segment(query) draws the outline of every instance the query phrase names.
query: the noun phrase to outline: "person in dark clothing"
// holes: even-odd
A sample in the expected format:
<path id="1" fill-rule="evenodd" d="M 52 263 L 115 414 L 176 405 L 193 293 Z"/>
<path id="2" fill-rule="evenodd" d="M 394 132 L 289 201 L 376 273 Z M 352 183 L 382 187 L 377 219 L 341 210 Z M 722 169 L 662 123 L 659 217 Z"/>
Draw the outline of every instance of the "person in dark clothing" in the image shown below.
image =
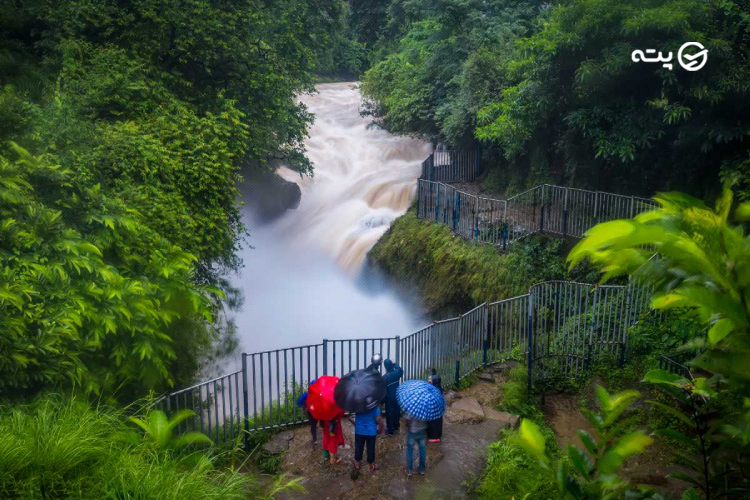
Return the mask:
<path id="1" fill-rule="evenodd" d="M 296 404 L 302 408 L 303 408 L 308 418 L 312 440 L 312 446 L 314 447 L 317 440 L 317 434 L 318 420 L 313 418 L 308 408 L 307 409 L 306 401 L 308 396 L 308 392 L 306 390 L 297 400 Z M 314 379 L 309 385 L 310 385 L 316 381 Z"/>
<path id="2" fill-rule="evenodd" d="M 400 379 L 403 375 L 403 370 L 398 364 L 394 364 L 389 358 L 384 361 L 386 372 L 383 376 L 387 386 L 387 391 L 385 400 L 386 414 L 386 421 L 387 425 L 386 434 L 391 436 L 398 432 L 400 427 L 400 409 L 396 397 L 396 393 Z"/>
<path id="3" fill-rule="evenodd" d="M 437 372 L 434 368 L 431 370 L 431 374 L 428 380 L 428 381 L 442 392 L 443 392 L 440 375 Z"/>
<path id="4" fill-rule="evenodd" d="M 377 353 L 372 356 L 371 360 L 371 364 L 366 368 L 367 370 L 380 371 L 380 366 L 382 362 L 382 356 Z"/>
<path id="5" fill-rule="evenodd" d="M 443 416 L 438 419 L 427 422 L 427 437 L 429 442 L 436 443 L 441 442 L 443 422 Z M 428 382 L 438 388 L 442 392 L 441 378 L 434 367 L 429 378 Z"/>

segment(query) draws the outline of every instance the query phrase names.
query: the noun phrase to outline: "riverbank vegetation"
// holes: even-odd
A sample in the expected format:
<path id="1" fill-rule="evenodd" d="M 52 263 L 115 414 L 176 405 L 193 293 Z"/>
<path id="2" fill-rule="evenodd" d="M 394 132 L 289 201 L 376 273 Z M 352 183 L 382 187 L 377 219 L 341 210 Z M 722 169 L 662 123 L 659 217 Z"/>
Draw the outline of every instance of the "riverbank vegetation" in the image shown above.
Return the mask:
<path id="1" fill-rule="evenodd" d="M 313 171 L 302 146 L 312 117 L 295 97 L 311 89 L 317 74 L 339 71 L 347 7 L 342 1 L 263 3 L 252 0 L 224 3 L 206 1 L 154 3 L 16 1 L 2 0 L 0 24 L 0 317 L 0 397 L 30 396 L 47 388 L 71 389 L 125 401 L 191 381 L 201 362 L 225 345 L 216 341 L 232 332 L 220 311 L 237 299 L 223 275 L 240 267 L 236 252 L 246 234 L 240 219 L 237 185 L 241 173 L 269 169 L 280 161 L 306 175 Z"/>
<path id="2" fill-rule="evenodd" d="M 633 2 L 611 0 L 517 1 L 425 1 L 379 0 L 358 18 L 359 38 L 372 48 L 370 69 L 362 76 L 362 90 L 369 100 L 369 111 L 393 131 L 428 136 L 451 147 L 493 149 L 492 169 L 501 192 L 511 183 L 518 190 L 541 182 L 651 197 L 657 190 L 678 189 L 700 196 L 715 196 L 720 190 L 720 179 L 727 179 L 746 195 L 750 65 L 750 5 L 746 1 L 652 0 Z M 675 58 L 683 43 L 700 41 L 708 51 L 708 62 L 700 71 L 686 72 Z M 632 62 L 633 50 L 652 48 L 674 55 L 672 70 L 659 65 Z"/>
<path id="3" fill-rule="evenodd" d="M 133 411 L 120 409 L 153 391 L 158 393 L 192 382 L 206 362 L 231 345 L 232 326 L 222 310 L 242 300 L 224 278 L 242 265 L 236 254 L 247 234 L 241 220 L 237 186 L 242 174 L 270 170 L 281 162 L 305 175 L 313 172 L 302 145 L 313 117 L 296 98 L 312 89 L 318 75 L 358 71 L 356 45 L 349 42 L 344 28 L 348 7 L 342 0 L 267 2 L 254 1 L 128 2 L 78 0 L 70 2 L 0 0 L 0 355 L 0 496 L 10 498 L 241 498 L 263 494 L 252 477 L 187 464 L 174 454 L 158 452 L 145 444 L 123 443 L 114 438 Z M 64 395 L 53 401 L 44 395 L 52 390 Z"/>
<path id="4" fill-rule="evenodd" d="M 77 500 L 110 498 L 125 499 L 222 499 L 271 498 L 268 493 L 300 488 L 295 481 L 279 481 L 270 490 L 252 475 L 240 472 L 241 463 L 229 455 L 206 454 L 188 447 L 201 441 L 194 436 L 171 437 L 171 431 L 177 422 L 174 418 L 169 422 L 158 412 L 146 413 L 144 425 L 146 432 L 127 418 L 127 412 L 102 406 L 90 406 L 88 402 L 56 396 L 48 396 L 29 405 L 0 408 L 0 497 L 7 498 L 39 499 L 52 498 Z"/>
<path id="5" fill-rule="evenodd" d="M 478 489 L 480 493 L 517 492 L 520 487 L 533 498 L 541 484 L 554 485 L 564 498 L 681 498 L 685 500 L 720 498 L 746 498 L 750 480 L 746 468 L 750 453 L 748 435 L 749 424 L 748 313 L 740 298 L 745 296 L 747 256 L 744 225 L 750 214 L 748 202 L 735 204 L 731 191 L 725 190 L 713 209 L 696 199 L 678 193 L 664 194 L 658 198 L 662 208 L 629 221 L 616 221 L 598 225 L 570 254 L 571 265 L 588 256 L 596 267 L 606 271 L 604 279 L 626 274 L 654 289 L 653 308 L 662 311 L 647 313 L 629 333 L 629 360 L 623 369 L 611 370 L 612 364 L 592 367 L 591 379 L 551 389 L 571 391 L 580 401 L 583 427 L 577 432 L 577 441 L 561 451 L 558 437 L 549 433 L 549 422 L 544 401 L 525 393 L 524 366 L 517 365 L 506 384 L 504 407 L 525 417 L 519 433 L 504 437 L 491 449 L 488 467 Z M 659 483 L 654 483 L 653 465 L 669 465 L 669 475 Z M 683 364 L 675 370 L 666 371 L 659 360 L 664 353 Z M 642 463 L 650 475 L 633 474 L 632 462 Z M 515 445 L 528 451 L 526 457 L 510 454 Z M 653 456 L 658 444 L 667 461 Z M 502 451 L 505 462 L 494 461 L 493 454 Z M 591 384 L 608 386 L 609 392 L 600 386 L 592 393 Z M 530 471 L 541 470 L 530 483 Z M 650 259 L 655 249 L 660 258 Z"/>
<path id="6" fill-rule="evenodd" d="M 490 245 L 478 245 L 454 235 L 447 226 L 416 218 L 416 210 L 412 207 L 405 215 L 397 219 L 369 253 L 368 258 L 398 281 L 416 285 L 428 310 L 435 312 L 440 311 L 462 313 L 486 301 L 494 301 L 525 294 L 530 286 L 541 281 L 571 279 L 590 283 L 596 276 L 582 265 L 570 273 L 565 266 L 565 241 L 558 239 L 533 236 L 513 246 L 505 255 Z"/>

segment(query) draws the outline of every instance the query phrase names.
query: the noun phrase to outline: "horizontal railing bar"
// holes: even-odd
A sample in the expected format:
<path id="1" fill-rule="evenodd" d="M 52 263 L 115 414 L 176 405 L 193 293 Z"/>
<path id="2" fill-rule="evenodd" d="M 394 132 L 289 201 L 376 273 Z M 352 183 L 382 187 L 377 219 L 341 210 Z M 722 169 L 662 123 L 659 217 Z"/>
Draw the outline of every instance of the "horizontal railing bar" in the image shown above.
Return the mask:
<path id="1" fill-rule="evenodd" d="M 524 299 L 529 297 L 529 294 L 526 294 L 522 295 L 506 299 L 504 299 L 493 302 L 488 303 L 487 305 L 490 306 L 498 304 Z"/>
<path id="2" fill-rule="evenodd" d="M 237 374 L 241 374 L 243 370 L 240 370 L 235 372 L 229 373 L 194 385 L 168 394 L 164 397 L 178 395 L 184 392 L 201 387 L 208 384 L 233 376 Z"/>
<path id="3" fill-rule="evenodd" d="M 274 354 L 278 352 L 281 353 L 286 350 L 299 349 L 311 348 L 318 347 L 322 347 L 323 343 L 319 344 L 315 344 L 302 346 L 297 346 L 272 350 L 265 351 L 261 351 L 250 353 L 243 353 L 247 356 L 261 355 L 270 354 Z M 237 373 L 241 373 L 241 371 Z"/>

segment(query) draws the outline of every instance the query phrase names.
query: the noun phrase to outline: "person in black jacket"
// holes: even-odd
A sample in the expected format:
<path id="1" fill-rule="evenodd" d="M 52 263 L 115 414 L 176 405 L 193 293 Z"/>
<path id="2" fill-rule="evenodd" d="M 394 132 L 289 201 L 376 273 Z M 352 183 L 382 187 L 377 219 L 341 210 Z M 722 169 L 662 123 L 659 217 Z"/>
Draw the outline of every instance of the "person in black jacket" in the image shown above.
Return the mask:
<path id="1" fill-rule="evenodd" d="M 427 435 L 429 442 L 436 443 L 441 442 L 443 422 L 443 416 L 438 419 L 427 422 Z M 428 382 L 435 386 L 442 392 L 441 378 L 434 367 L 429 378 L 428 377 Z"/>
<path id="2" fill-rule="evenodd" d="M 396 393 L 400 379 L 403 375 L 403 370 L 398 364 L 394 364 L 389 358 L 384 361 L 386 372 L 383 376 L 387 386 L 387 391 L 385 400 L 386 412 L 387 435 L 392 436 L 399 431 L 400 425 L 400 409 L 396 397 Z"/>
<path id="3" fill-rule="evenodd" d="M 382 362 L 382 357 L 380 354 L 376 353 L 371 358 L 371 364 L 365 369 L 370 370 L 371 370 L 379 372 L 380 370 L 380 366 Z"/>

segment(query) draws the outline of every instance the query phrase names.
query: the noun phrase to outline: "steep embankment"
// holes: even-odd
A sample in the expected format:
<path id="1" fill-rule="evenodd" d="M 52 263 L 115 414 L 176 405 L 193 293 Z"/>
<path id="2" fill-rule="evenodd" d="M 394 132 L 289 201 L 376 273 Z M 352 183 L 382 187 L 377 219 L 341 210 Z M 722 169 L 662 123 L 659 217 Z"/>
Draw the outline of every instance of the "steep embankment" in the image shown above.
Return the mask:
<path id="1" fill-rule="evenodd" d="M 491 246 L 475 244 L 454 235 L 448 227 L 417 218 L 413 206 L 405 215 L 397 219 L 368 255 L 372 263 L 380 267 L 397 281 L 406 285 L 415 286 L 421 291 L 427 308 L 433 312 L 441 311 L 441 315 L 465 311 L 481 302 L 498 300 L 526 293 L 529 286 L 536 282 L 559 279 L 572 279 L 591 282 L 595 278 L 587 266 L 580 266 L 569 274 L 565 261 L 567 247 L 562 240 L 538 236 L 531 237 L 514 245 L 510 252 L 503 254 Z"/>

